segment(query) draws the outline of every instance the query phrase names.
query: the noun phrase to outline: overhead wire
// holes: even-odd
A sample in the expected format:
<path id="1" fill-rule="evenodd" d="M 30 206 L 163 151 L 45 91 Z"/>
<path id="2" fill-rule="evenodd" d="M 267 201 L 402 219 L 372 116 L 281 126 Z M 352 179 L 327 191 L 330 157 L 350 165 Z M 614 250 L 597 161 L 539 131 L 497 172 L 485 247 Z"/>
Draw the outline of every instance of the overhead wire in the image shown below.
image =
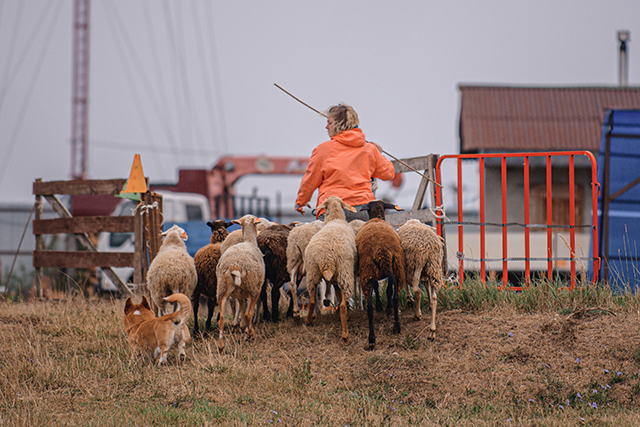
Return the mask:
<path id="1" fill-rule="evenodd" d="M 175 38 L 173 24 L 171 17 L 172 15 L 168 0 L 164 0 L 163 3 L 163 11 L 167 27 L 169 43 L 170 45 L 169 53 L 171 57 L 169 62 L 173 81 L 180 81 L 176 71 L 177 63 L 180 59 L 177 53 L 177 50 Z M 182 104 L 182 98 L 179 94 L 179 88 L 173 87 L 173 93 L 175 100 L 177 121 L 178 123 L 178 134 L 182 136 L 180 140 L 181 144 L 185 137 L 185 126 L 185 120 L 184 115 L 186 110 Z"/>
<path id="2" fill-rule="evenodd" d="M 19 132 L 36 85 L 37 79 L 39 77 L 46 54 L 53 39 L 52 35 L 61 13 L 63 3 L 59 1 L 57 11 L 52 12 L 52 16 L 49 27 L 45 32 L 46 36 L 40 52 L 39 53 L 38 60 L 34 68 L 26 94 L 22 99 L 22 105 L 18 114 L 18 118 L 14 123 L 14 127 L 10 137 L 8 147 L 3 159 L 0 168 L 0 186 L 5 177 L 11 157 L 17 141 Z"/>
<path id="3" fill-rule="evenodd" d="M 180 77 L 183 88 L 183 93 L 187 110 L 187 118 L 190 119 L 187 128 L 191 131 L 189 135 L 191 144 L 203 148 L 203 137 L 199 119 L 197 114 L 195 114 L 195 110 L 192 99 L 192 94 L 189 76 L 186 66 L 187 60 L 186 56 L 187 50 L 185 40 L 185 34 L 183 22 L 182 3 L 178 2 L 175 9 L 176 21 L 177 28 L 176 32 L 178 49 Z"/>
<path id="4" fill-rule="evenodd" d="M 5 64 L 5 69 L 0 79 L 3 83 L 2 90 L 0 93 L 0 112 L 2 111 L 2 107 L 9 87 L 10 87 L 13 80 L 11 73 L 14 55 L 18 37 L 19 29 L 23 26 L 21 25 L 24 2 L 20 2 L 14 29 L 13 30 L 11 40 L 9 46 L 9 52 Z M 42 26 L 36 25 L 32 34 L 36 33 Z M 42 18 L 50 8 L 43 11 Z M 27 43 L 28 50 L 30 50 L 31 43 Z M 19 69 L 20 64 L 14 68 Z"/>
<path id="5" fill-rule="evenodd" d="M 21 28 L 22 15 L 24 8 L 25 2 L 19 2 L 19 8 L 17 14 L 17 18 L 14 22 L 14 27 L 12 32 L 12 36 L 9 45 L 9 51 L 7 60 L 5 64 L 5 69 L 2 76 L 2 80 L 5 81 L 5 77 L 10 70 L 13 61 L 13 57 L 15 50 L 18 36 L 19 32 L 19 28 Z"/>
<path id="6" fill-rule="evenodd" d="M 116 16 L 121 31 L 125 40 L 125 46 L 129 47 L 129 54 L 132 58 L 135 65 L 138 71 L 140 79 L 143 83 L 143 87 L 146 89 L 148 97 L 151 100 L 158 119 L 164 126 L 173 149 L 173 154 L 177 156 L 180 150 L 179 143 L 175 136 L 169 121 L 170 114 L 167 114 L 167 108 L 162 106 L 170 105 L 166 101 L 160 100 L 154 96 L 156 92 L 150 83 L 148 79 L 139 55 L 133 48 L 134 45 L 132 39 L 127 31 L 122 18 L 117 9 L 115 9 Z"/>
<path id="7" fill-rule="evenodd" d="M 141 103 L 140 96 L 137 89 L 137 86 L 134 82 L 133 74 L 130 68 L 129 61 L 125 53 L 126 49 L 123 47 L 123 43 L 117 29 L 113 23 L 113 17 L 111 16 L 106 2 L 99 2 L 103 5 L 103 9 L 107 18 L 107 24 L 111 31 L 117 46 L 118 47 L 117 52 L 121 55 L 123 67 L 130 87 L 133 99 L 139 114 L 142 128 L 148 140 L 153 141 L 152 133 L 143 107 Z M 153 157 L 156 166 L 162 170 L 162 165 L 158 158 Z M 115 3 L 108 3 L 115 8 Z M 117 14 L 115 10 L 113 14 Z M 144 82 L 144 78 L 140 79 Z"/>
<path id="8" fill-rule="evenodd" d="M 145 21 L 153 64 L 152 68 L 156 77 L 156 92 L 158 95 L 164 119 L 162 121 L 166 129 L 168 141 L 172 147 L 173 154 L 177 157 L 178 143 L 175 133 L 173 130 L 175 116 L 171 112 L 171 107 L 174 105 L 168 101 L 167 85 L 166 85 L 163 71 L 165 68 L 160 58 L 155 28 L 151 16 L 151 10 L 148 3 L 149 0 L 144 0 L 142 3 L 144 11 L 143 10 L 144 21 Z"/>
<path id="9" fill-rule="evenodd" d="M 201 16 L 198 9 L 198 2 L 193 2 L 191 10 L 194 24 L 194 28 L 196 43 L 199 53 L 198 57 L 200 58 L 199 63 L 202 76 L 203 84 L 206 89 L 203 93 L 207 107 L 209 120 L 208 121 L 211 134 L 211 141 L 215 146 L 215 134 L 217 133 L 215 130 L 215 110 L 213 104 L 214 93 L 213 92 L 212 81 L 207 52 L 204 46 L 204 34 L 203 34 L 200 22 Z"/>
<path id="10" fill-rule="evenodd" d="M 122 150 L 134 148 L 141 151 L 148 151 L 174 153 L 172 147 L 160 147 L 153 145 L 125 142 L 112 141 L 101 139 L 92 139 L 92 142 L 99 143 L 100 147 L 109 149 Z M 217 154 L 214 150 L 197 150 L 183 149 L 182 151 L 187 155 L 212 156 Z"/>
<path id="11" fill-rule="evenodd" d="M 215 35 L 214 14 L 212 6 L 212 2 L 204 0 L 204 4 L 208 11 L 202 15 L 210 22 L 205 27 L 209 35 L 210 45 L 212 53 L 211 58 L 212 58 L 213 82 L 218 108 L 216 109 L 220 135 L 221 146 L 221 150 L 223 154 L 228 152 L 228 142 L 225 117 L 224 112 L 224 100 L 220 74 L 220 69 L 218 65 L 218 61 L 217 44 Z"/>

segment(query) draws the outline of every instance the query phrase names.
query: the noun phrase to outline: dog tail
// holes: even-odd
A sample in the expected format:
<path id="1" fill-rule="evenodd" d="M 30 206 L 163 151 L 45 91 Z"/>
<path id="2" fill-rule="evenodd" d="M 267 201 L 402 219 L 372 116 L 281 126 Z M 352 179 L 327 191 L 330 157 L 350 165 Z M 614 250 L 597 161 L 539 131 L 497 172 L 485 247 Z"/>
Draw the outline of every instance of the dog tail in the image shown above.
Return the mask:
<path id="1" fill-rule="evenodd" d="M 178 324 L 180 323 L 184 323 L 191 314 L 192 310 L 190 299 L 185 295 L 181 293 L 175 293 L 163 299 L 166 301 L 172 303 L 177 303 L 177 308 L 168 316 L 171 316 L 174 323 Z"/>

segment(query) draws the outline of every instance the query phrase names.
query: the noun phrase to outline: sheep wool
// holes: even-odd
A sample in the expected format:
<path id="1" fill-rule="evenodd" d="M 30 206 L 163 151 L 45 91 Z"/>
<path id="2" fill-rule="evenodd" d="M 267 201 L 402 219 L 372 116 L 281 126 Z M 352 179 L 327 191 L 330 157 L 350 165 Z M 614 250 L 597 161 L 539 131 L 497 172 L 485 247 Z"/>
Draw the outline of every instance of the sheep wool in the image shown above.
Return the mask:
<path id="1" fill-rule="evenodd" d="M 322 228 L 323 222 L 318 220 L 312 222 L 296 225 L 289 233 L 287 240 L 287 250 L 286 254 L 287 260 L 287 270 L 290 276 L 291 290 L 293 306 L 293 318 L 298 323 L 300 315 L 300 304 L 297 294 L 297 289 L 302 279 L 306 274 L 304 263 L 304 253 L 309 242 L 314 235 Z"/>
<path id="2" fill-rule="evenodd" d="M 416 219 L 411 219 L 398 229 L 398 233 L 405 254 L 407 279 L 416 297 L 415 306 L 415 318 L 420 319 L 422 315 L 421 310 L 421 293 L 419 285 L 422 280 L 430 298 L 431 319 L 430 330 L 430 339 L 434 339 L 436 332 L 436 323 L 437 293 L 443 283 L 443 269 L 442 265 L 443 255 L 443 245 L 442 241 L 432 228 Z"/>
<path id="3" fill-rule="evenodd" d="M 242 230 L 234 230 L 225 238 L 221 246 L 221 253 L 223 254 L 230 247 L 236 244 L 240 243 L 244 241 Z M 272 222 L 264 218 L 260 218 L 260 221 L 257 225 L 257 233 L 277 223 Z M 246 217 L 250 215 L 244 215 L 246 216 L 241 218 L 241 219 Z M 255 218 L 255 216 L 251 215 L 250 216 Z"/>
<path id="4" fill-rule="evenodd" d="M 375 334 L 373 324 L 373 305 L 372 292 L 379 286 L 377 281 L 388 278 L 387 291 L 387 314 L 390 314 L 392 306 L 394 313 L 394 333 L 400 333 L 399 312 L 399 306 L 398 295 L 405 282 L 405 259 L 400 240 L 395 230 L 384 219 L 386 205 L 383 201 L 374 200 L 369 203 L 369 214 L 375 216 L 363 225 L 356 238 L 359 264 L 358 271 L 359 281 L 365 301 L 367 301 L 367 311 L 369 322 L 369 335 L 368 350 L 375 348 Z"/>
<path id="5" fill-rule="evenodd" d="M 220 246 L 229 233 L 227 229 L 232 223 L 221 220 L 206 223 L 211 229 L 210 243 L 197 251 L 194 258 L 197 274 L 197 284 L 194 290 L 192 298 L 192 303 L 194 318 L 193 332 L 195 337 L 199 332 L 198 314 L 201 294 L 208 299 L 208 313 L 205 325 L 205 331 L 211 331 L 211 321 L 217 302 L 217 284 L 216 269 L 218 261 L 221 255 Z"/>
<path id="6" fill-rule="evenodd" d="M 197 282 L 197 274 L 193 258 L 188 254 L 184 240 L 188 239 L 186 233 L 180 226 L 174 225 L 163 233 L 163 242 L 156 256 L 151 263 L 147 275 L 147 285 L 149 290 L 152 307 L 158 317 L 171 312 L 174 305 L 166 303 L 163 299 L 175 293 L 183 293 L 190 299 Z"/>
<path id="7" fill-rule="evenodd" d="M 245 331 L 247 339 L 251 339 L 253 335 L 252 317 L 265 277 L 265 266 L 262 254 L 257 244 L 257 223 L 259 219 L 251 215 L 247 215 L 231 222 L 241 224 L 244 241 L 228 248 L 221 256 L 216 269 L 217 283 L 217 296 L 220 312 L 224 313 L 228 298 L 232 297 L 240 301 L 242 316 L 240 327 Z M 223 332 L 224 328 L 224 316 L 220 315 L 218 323 L 219 329 L 218 347 L 222 350 L 224 346 Z"/>
<path id="8" fill-rule="evenodd" d="M 263 254 L 263 258 L 265 263 L 265 281 L 262 287 L 260 297 L 264 312 L 265 321 L 270 318 L 274 323 L 279 321 L 279 311 L 280 289 L 284 283 L 291 281 L 287 267 L 287 248 L 288 236 L 293 227 L 289 225 L 277 224 L 269 227 L 259 232 L 257 238 L 258 246 Z M 271 283 L 271 303 L 272 310 L 270 315 L 267 305 L 267 282 Z M 293 312 L 287 314 L 289 317 Z"/>
<path id="9" fill-rule="evenodd" d="M 316 301 L 316 289 L 323 278 L 328 286 L 333 284 L 339 303 L 339 308 L 342 327 L 342 338 L 344 342 L 349 342 L 349 336 L 347 324 L 347 300 L 352 296 L 355 279 L 355 268 L 357 261 L 357 252 L 355 240 L 355 233 L 345 220 L 343 208 L 355 212 L 354 208 L 343 202 L 340 198 L 332 196 L 319 205 L 316 209 L 326 209 L 324 225 L 311 239 L 305 251 L 304 260 L 308 288 L 310 300 L 306 323 L 312 324 Z"/>

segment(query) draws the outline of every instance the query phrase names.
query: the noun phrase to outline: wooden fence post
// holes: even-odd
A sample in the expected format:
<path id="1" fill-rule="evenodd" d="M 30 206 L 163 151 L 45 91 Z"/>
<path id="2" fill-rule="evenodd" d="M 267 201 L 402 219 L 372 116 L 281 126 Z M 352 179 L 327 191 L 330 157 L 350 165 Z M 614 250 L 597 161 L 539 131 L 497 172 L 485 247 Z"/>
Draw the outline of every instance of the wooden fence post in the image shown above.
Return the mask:
<path id="1" fill-rule="evenodd" d="M 36 294 L 39 298 L 43 298 L 43 291 L 42 287 L 43 277 L 43 271 L 42 267 L 35 267 L 35 278 Z M 42 195 L 36 195 L 35 208 L 35 220 L 41 220 L 43 215 L 43 199 Z M 43 251 L 44 247 L 43 234 L 36 234 L 36 245 L 35 249 L 38 251 Z M 42 178 L 38 178 L 35 182 L 42 182 Z"/>

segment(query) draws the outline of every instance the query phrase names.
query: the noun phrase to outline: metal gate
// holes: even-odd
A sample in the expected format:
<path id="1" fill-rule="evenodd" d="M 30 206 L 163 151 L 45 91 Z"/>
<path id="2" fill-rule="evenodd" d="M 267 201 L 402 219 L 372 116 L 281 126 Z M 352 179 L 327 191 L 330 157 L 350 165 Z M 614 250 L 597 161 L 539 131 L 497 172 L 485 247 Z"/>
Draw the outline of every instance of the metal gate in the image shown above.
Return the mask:
<path id="1" fill-rule="evenodd" d="M 503 153 L 446 155 L 439 158 L 436 167 L 436 181 L 442 185 L 442 164 L 449 160 L 455 160 L 457 168 L 456 178 L 457 186 L 457 221 L 439 220 L 437 225 L 438 235 L 443 236 L 444 223 L 456 225 L 458 246 L 456 254 L 460 284 L 464 280 L 465 262 L 479 263 L 479 274 L 482 281 L 486 283 L 487 265 L 501 263 L 503 287 L 521 291 L 522 286 L 510 284 L 508 280 L 509 264 L 516 262 L 524 265 L 525 286 L 529 284 L 533 261 L 546 266 L 546 277 L 551 281 L 559 263 L 568 264 L 571 277 L 571 290 L 576 284 L 576 261 L 593 261 L 593 281 L 596 281 L 599 268 L 597 223 L 598 219 L 597 203 L 598 189 L 596 159 L 590 151 L 567 151 L 562 152 L 528 153 Z M 462 160 L 478 160 L 479 204 L 476 221 L 466 221 L 463 206 L 463 183 Z M 589 204 L 585 196 L 582 206 L 577 206 L 576 191 L 582 183 L 576 183 L 576 160 L 580 163 L 581 178 L 591 195 L 591 220 L 586 223 L 576 223 L 578 209 L 586 211 Z M 558 219 L 554 220 L 554 207 L 553 188 L 559 193 L 563 191 L 566 183 L 568 199 L 563 199 L 563 206 L 568 213 L 568 223 L 558 223 Z M 590 231 L 592 247 L 586 257 L 576 257 L 576 229 L 586 229 Z M 479 258 L 465 252 L 465 228 L 478 228 Z M 488 239 L 488 229 L 497 229 L 500 244 L 499 257 L 489 257 Z M 546 254 L 532 256 L 532 230 L 540 242 L 546 240 Z M 537 192 L 533 202 L 536 210 L 538 223 L 532 223 L 531 212 L 532 169 L 535 179 Z M 444 215 L 442 187 L 436 187 L 436 203 L 439 216 Z M 560 237 L 569 251 L 568 256 L 559 256 L 557 246 L 553 245 Z M 517 232 L 522 235 L 522 247 L 509 242 L 509 237 Z M 520 210 L 522 200 L 522 216 L 514 220 L 514 215 L 509 216 L 509 210 Z M 487 205 L 493 209 L 493 221 L 487 221 Z M 488 187 L 491 194 L 500 194 L 499 200 L 491 199 L 487 192 Z M 560 234 L 560 230 L 567 230 L 569 235 L 568 241 Z M 491 176 L 500 178 L 487 179 L 487 170 L 492 170 Z M 521 252 L 524 256 L 510 256 L 510 252 Z M 509 196 L 514 200 L 509 204 Z M 509 184 L 508 175 L 513 182 Z"/>

